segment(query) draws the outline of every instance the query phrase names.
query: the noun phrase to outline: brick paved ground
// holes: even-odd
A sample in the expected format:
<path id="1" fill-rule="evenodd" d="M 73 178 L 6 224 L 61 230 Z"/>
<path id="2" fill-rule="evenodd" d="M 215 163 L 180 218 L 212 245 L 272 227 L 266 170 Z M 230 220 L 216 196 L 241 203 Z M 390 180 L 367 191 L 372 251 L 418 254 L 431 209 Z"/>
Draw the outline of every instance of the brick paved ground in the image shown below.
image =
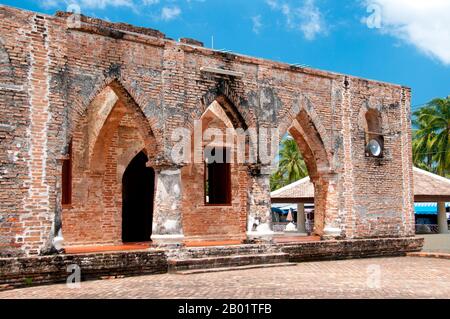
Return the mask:
<path id="1" fill-rule="evenodd" d="M 303 263 L 296 266 L 191 275 L 186 276 L 171 274 L 89 282 L 82 283 L 81 289 L 70 289 L 63 285 L 44 286 L 0 292 L 0 298 L 163 298 L 450 298 L 450 260 L 426 258 L 405 257 L 403 258 L 389 258 Z M 377 281 L 377 271 L 379 270 L 381 281 Z"/>

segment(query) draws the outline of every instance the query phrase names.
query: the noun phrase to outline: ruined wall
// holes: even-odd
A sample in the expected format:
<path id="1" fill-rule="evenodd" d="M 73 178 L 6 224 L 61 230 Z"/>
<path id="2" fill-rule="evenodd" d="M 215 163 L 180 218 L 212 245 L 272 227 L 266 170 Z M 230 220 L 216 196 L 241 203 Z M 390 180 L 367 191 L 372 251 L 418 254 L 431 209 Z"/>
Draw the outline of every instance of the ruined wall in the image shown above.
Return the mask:
<path id="1" fill-rule="evenodd" d="M 180 127 L 192 128 L 212 102 L 224 96 L 233 105 L 238 116 L 231 119 L 245 123 L 246 128 L 278 127 L 282 135 L 295 124 L 299 136 L 296 140 L 310 150 L 308 168 L 318 187 L 321 226 L 316 224 L 319 234 L 341 238 L 413 236 L 412 181 L 409 111 L 409 90 L 402 87 L 227 53 L 219 52 L 166 39 L 160 32 L 83 17 L 80 24 L 69 23 L 66 13 L 53 17 L 0 6 L 0 162 L 0 255 L 44 253 L 50 249 L 52 238 L 61 225 L 61 215 L 69 244 L 85 239 L 90 243 L 116 242 L 120 235 L 118 229 L 119 189 L 112 182 L 126 166 L 126 157 L 119 159 L 125 148 L 120 145 L 120 133 L 111 137 L 108 174 L 112 181 L 101 183 L 97 198 L 102 200 L 102 213 L 86 210 L 73 213 L 61 208 L 61 162 L 67 156 L 69 141 L 77 138 L 77 130 L 87 118 L 89 109 L 95 108 L 95 100 L 106 87 L 111 87 L 126 105 L 132 105 L 143 117 L 148 128 L 138 127 L 147 149 L 151 143 L 154 148 L 150 161 L 157 174 L 157 187 L 155 195 L 154 230 L 164 236 L 174 236 L 182 241 L 185 236 L 223 234 L 227 225 L 245 238 L 246 220 L 260 218 L 264 230 L 270 228 L 270 195 L 266 185 L 268 180 L 267 165 L 234 167 L 233 209 L 222 216 L 230 215 L 226 223 L 216 224 L 204 216 L 220 215 L 221 207 L 203 215 L 203 219 L 194 213 L 203 209 L 189 191 L 203 187 L 201 166 L 192 175 L 188 168 L 173 162 L 170 156 L 172 131 Z M 386 156 L 382 159 L 366 158 L 363 126 L 359 120 L 365 109 L 378 108 L 382 114 L 386 145 Z M 243 78 L 214 75 L 200 70 L 205 66 L 242 72 Z M 84 175 L 74 174 L 74 195 L 80 201 L 90 197 L 78 194 L 89 192 L 79 178 Z M 87 148 L 104 125 L 105 117 L 100 116 L 87 137 Z M 126 141 L 128 147 L 137 143 Z M 230 222 L 232 216 L 240 222 Z"/>

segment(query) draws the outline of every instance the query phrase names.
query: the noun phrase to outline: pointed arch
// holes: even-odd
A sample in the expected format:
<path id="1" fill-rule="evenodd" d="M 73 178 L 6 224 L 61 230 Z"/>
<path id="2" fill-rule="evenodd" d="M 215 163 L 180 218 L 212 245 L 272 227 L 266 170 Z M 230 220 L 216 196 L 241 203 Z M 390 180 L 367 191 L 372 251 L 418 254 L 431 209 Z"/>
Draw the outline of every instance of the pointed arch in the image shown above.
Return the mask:
<path id="1" fill-rule="evenodd" d="M 331 214 L 336 205 L 331 205 L 336 191 L 333 170 L 331 165 L 333 153 L 326 129 L 322 124 L 312 104 L 308 98 L 304 96 L 299 96 L 294 102 L 282 118 L 279 128 L 281 134 L 289 133 L 294 138 L 303 157 L 311 180 L 314 185 L 315 201 L 314 233 L 321 236 L 324 235 L 325 223 L 328 214 Z"/>
<path id="2" fill-rule="evenodd" d="M 310 143 L 314 143 L 316 146 L 320 145 L 323 147 L 320 147 L 322 152 L 321 156 L 325 156 L 330 163 L 330 161 L 333 155 L 332 145 L 326 129 L 315 109 L 313 104 L 307 96 L 301 95 L 294 99 L 294 100 L 287 112 L 282 116 L 278 114 L 279 122 L 280 137 L 290 130 L 296 119 L 305 130 L 306 136 Z"/>
<path id="3" fill-rule="evenodd" d="M 89 96 L 84 98 L 78 94 L 73 99 L 72 111 L 69 115 L 69 127 L 67 135 L 66 144 L 70 141 L 73 135 L 79 128 L 85 118 L 89 116 L 89 113 L 95 100 L 107 90 L 111 91 L 124 103 L 131 106 L 139 114 L 138 119 L 141 124 L 138 128 L 143 129 L 145 126 L 154 138 L 155 148 L 158 150 L 162 149 L 163 145 L 163 137 L 162 133 L 159 129 L 159 124 L 156 116 L 152 114 L 156 114 L 157 110 L 149 110 L 149 107 L 143 107 L 145 101 L 137 94 L 135 89 L 127 85 L 128 81 L 122 75 L 117 72 L 108 72 L 101 79 L 97 81 L 99 83 L 91 92 Z"/>
<path id="4" fill-rule="evenodd" d="M 110 86 L 116 95 L 117 99 L 111 108 L 105 108 L 108 112 L 107 116 L 101 124 L 102 126 L 92 141 L 90 141 L 89 148 L 90 152 L 87 157 L 90 170 L 99 172 L 104 169 L 105 157 L 107 153 L 106 149 L 114 135 L 123 121 L 127 121 L 129 125 L 135 126 L 138 133 L 143 144 L 131 146 L 133 148 L 137 147 L 144 150 L 147 155 L 152 154 L 156 154 L 157 147 L 152 129 L 141 110 L 130 96 L 126 96 L 126 91 L 119 86 L 115 81 Z M 94 122 L 100 117 L 90 116 Z"/>
<path id="5" fill-rule="evenodd" d="M 247 128 L 256 126 L 256 119 L 250 111 L 243 107 L 249 103 L 234 91 L 229 82 L 230 81 L 222 80 L 216 84 L 216 86 L 204 94 L 200 100 L 200 108 L 195 109 L 190 115 L 188 124 L 192 129 L 194 121 L 200 119 L 211 104 L 215 101 L 220 104 L 220 105 L 231 121 L 235 129 L 240 128 L 246 130 Z"/>

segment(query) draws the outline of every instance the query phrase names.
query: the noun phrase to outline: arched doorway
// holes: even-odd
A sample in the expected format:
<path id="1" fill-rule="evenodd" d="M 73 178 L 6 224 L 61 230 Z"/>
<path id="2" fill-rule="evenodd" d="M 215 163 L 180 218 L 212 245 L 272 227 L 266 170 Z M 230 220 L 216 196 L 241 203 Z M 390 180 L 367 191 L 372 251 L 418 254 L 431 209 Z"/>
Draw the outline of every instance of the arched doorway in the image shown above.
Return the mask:
<path id="1" fill-rule="evenodd" d="M 145 150 L 145 154 L 141 154 L 141 169 L 145 170 L 146 154 L 151 160 L 158 152 L 158 142 L 144 113 L 125 88 L 117 81 L 113 81 L 102 90 L 98 94 L 80 116 L 74 119 L 73 132 L 70 137 L 72 141 L 71 164 L 70 205 L 64 205 L 62 214 L 63 220 L 63 230 L 66 247 L 95 244 L 110 245 L 117 245 L 125 241 L 149 241 L 151 233 L 153 190 L 146 190 L 150 197 L 150 203 L 142 205 L 140 209 L 148 211 L 150 216 L 146 216 L 148 222 L 141 217 L 140 223 L 144 224 L 149 229 L 143 230 L 133 229 L 133 219 L 125 213 L 124 223 L 129 225 L 122 226 L 123 208 L 122 193 L 125 171 L 133 159 L 140 151 Z M 129 188 L 130 196 L 138 196 L 140 190 L 144 190 L 150 185 L 145 185 L 136 191 L 131 187 L 125 187 L 125 192 Z M 147 177 L 151 187 L 153 184 L 153 178 Z M 134 208 L 126 209 L 130 205 L 125 204 L 126 212 Z M 134 164 L 128 170 L 133 171 Z M 141 177 L 148 175 L 144 172 Z M 133 236 L 127 233 L 140 235 Z M 130 172 L 130 176 L 136 175 Z"/>
<path id="2" fill-rule="evenodd" d="M 150 241 L 152 230 L 155 173 L 153 169 L 145 166 L 149 159 L 144 152 L 140 152 L 130 163 L 123 176 L 122 185 L 122 241 L 126 243 L 135 242 L 143 242 Z"/>

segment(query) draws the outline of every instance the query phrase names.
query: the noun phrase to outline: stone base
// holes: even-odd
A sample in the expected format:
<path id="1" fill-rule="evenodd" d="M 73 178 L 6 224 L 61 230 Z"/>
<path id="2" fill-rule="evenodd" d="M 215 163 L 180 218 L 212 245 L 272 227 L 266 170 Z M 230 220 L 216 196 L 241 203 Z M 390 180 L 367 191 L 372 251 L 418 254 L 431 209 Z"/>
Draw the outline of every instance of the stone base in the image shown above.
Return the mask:
<path id="1" fill-rule="evenodd" d="M 273 237 L 275 233 L 271 231 L 269 232 L 260 232 L 256 231 L 254 232 L 247 232 L 247 242 L 265 242 L 270 243 L 273 241 Z"/>
<path id="2" fill-rule="evenodd" d="M 166 273 L 168 268 L 167 257 L 164 251 L 158 251 L 135 251 L 85 254 L 75 255 L 64 255 L 44 256 L 24 258 L 4 258 L 0 259 L 0 284 L 4 289 L 54 283 L 65 283 L 72 272 L 68 267 L 72 265 L 76 265 L 80 267 L 81 277 L 81 281 L 102 279 L 103 277 L 134 276 Z"/>
<path id="3" fill-rule="evenodd" d="M 417 252 L 421 251 L 424 242 L 422 238 L 410 237 L 412 238 L 389 238 L 342 240 L 331 240 L 311 242 L 296 243 L 292 244 L 288 243 L 283 244 L 279 244 L 281 251 L 290 254 L 289 262 L 295 262 L 314 261 L 347 259 L 362 258 L 385 257 L 405 256 L 411 252 Z"/>
<path id="4" fill-rule="evenodd" d="M 152 241 L 153 246 L 157 247 L 158 248 L 178 248 L 183 246 L 184 244 L 184 239 L 185 239 L 184 235 L 152 235 L 151 239 Z"/>
<path id="5" fill-rule="evenodd" d="M 173 249 L 83 254 L 79 255 L 64 255 L 21 258 L 0 258 L 0 287 L 5 289 L 32 285 L 65 282 L 70 274 L 67 270 L 70 265 L 79 265 L 81 269 L 81 280 L 93 280 L 105 277 L 146 275 L 166 273 L 168 269 L 168 259 L 189 259 L 189 265 L 202 265 L 206 257 L 208 264 L 213 265 L 220 261 L 225 265 L 233 265 L 242 259 L 241 264 L 251 265 L 253 261 L 258 263 L 267 262 L 267 258 L 275 263 L 279 260 L 275 258 L 281 257 L 280 262 L 290 261 L 295 262 L 379 257 L 404 256 L 408 253 L 421 251 L 423 244 L 423 238 L 390 238 L 322 241 L 269 244 L 271 243 L 213 247 L 183 248 Z"/>

